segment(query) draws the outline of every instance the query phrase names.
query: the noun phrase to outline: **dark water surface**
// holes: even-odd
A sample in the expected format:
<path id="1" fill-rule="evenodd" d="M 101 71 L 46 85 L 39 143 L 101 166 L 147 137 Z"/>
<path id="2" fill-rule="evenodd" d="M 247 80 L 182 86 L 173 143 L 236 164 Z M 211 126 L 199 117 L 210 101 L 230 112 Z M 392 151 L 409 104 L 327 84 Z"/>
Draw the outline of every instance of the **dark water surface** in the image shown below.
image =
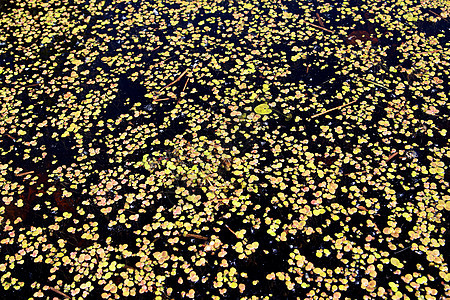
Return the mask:
<path id="1" fill-rule="evenodd" d="M 212 298 L 328 299 L 333 298 L 443 299 L 450 297 L 447 253 L 449 197 L 449 137 L 448 72 L 450 29 L 446 1 L 400 4 L 393 1 L 263 1 L 252 4 L 236 1 L 53 1 L 17 2 L 0 0 L 0 76 L 1 108 L 0 134 L 2 198 L 0 260 L 1 294 L 8 298 L 72 297 L 89 299 Z M 256 111 L 260 104 L 269 104 L 271 113 L 264 115 Z"/>

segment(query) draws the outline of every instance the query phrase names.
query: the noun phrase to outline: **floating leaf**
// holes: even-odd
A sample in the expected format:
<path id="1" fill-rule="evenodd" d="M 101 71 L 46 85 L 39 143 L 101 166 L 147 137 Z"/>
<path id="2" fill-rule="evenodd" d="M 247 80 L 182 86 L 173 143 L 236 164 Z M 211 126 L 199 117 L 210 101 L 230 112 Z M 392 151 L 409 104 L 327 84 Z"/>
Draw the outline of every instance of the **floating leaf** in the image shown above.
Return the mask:
<path id="1" fill-rule="evenodd" d="M 254 108 L 255 113 L 262 115 L 266 115 L 271 113 L 272 111 L 268 104 L 264 103 L 260 104 Z"/>
<path id="2" fill-rule="evenodd" d="M 400 260 L 394 257 L 393 256 L 390 260 L 391 264 L 395 266 L 400 269 L 403 268 L 404 264 L 403 266 L 403 263 L 400 262 Z"/>

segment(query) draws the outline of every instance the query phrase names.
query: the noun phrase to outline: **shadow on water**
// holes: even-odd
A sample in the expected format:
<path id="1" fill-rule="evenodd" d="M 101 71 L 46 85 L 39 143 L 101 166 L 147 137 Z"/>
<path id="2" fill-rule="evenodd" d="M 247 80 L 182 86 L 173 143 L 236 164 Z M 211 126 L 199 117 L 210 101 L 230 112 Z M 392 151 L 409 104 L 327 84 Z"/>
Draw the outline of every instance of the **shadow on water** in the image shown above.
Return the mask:
<path id="1" fill-rule="evenodd" d="M 125 75 L 121 75 L 118 82 L 118 91 L 114 100 L 110 102 L 100 117 L 106 120 L 109 119 L 115 120 L 122 114 L 127 114 L 132 106 L 137 102 L 141 102 L 144 98 L 145 100 L 146 88 L 138 83 L 131 80 Z"/>

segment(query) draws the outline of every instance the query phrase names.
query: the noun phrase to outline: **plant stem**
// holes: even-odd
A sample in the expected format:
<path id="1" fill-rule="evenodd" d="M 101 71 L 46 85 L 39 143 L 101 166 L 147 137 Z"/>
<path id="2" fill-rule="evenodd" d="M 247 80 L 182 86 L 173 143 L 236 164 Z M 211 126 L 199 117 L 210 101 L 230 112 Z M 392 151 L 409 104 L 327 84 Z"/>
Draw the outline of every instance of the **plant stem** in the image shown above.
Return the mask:
<path id="1" fill-rule="evenodd" d="M 346 104 L 341 105 L 337 107 L 330 109 L 320 113 L 316 114 L 312 116 L 311 115 L 311 119 L 315 118 L 328 113 L 332 111 L 337 110 L 350 105 L 358 101 L 358 99 L 356 100 L 354 100 Z"/>

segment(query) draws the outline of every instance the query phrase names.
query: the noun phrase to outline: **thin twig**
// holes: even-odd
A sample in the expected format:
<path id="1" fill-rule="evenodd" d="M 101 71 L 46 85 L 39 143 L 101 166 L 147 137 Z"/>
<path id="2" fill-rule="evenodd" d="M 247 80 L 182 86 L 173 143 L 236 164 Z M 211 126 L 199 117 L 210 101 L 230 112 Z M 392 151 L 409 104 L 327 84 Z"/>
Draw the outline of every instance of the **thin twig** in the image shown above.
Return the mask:
<path id="1" fill-rule="evenodd" d="M 427 10 L 436 16 L 446 21 L 447 22 L 448 22 L 447 18 L 441 16 L 441 15 L 430 10 Z"/>
<path id="2" fill-rule="evenodd" d="M 394 254 L 397 254 L 406 250 L 412 247 L 410 246 L 405 248 L 404 248 L 398 251 L 394 252 Z"/>
<path id="3" fill-rule="evenodd" d="M 42 83 L 33 83 L 35 84 L 31 84 L 23 86 L 24 88 L 37 86 L 41 84 Z"/>
<path id="4" fill-rule="evenodd" d="M 167 97 L 167 98 L 156 99 L 152 101 L 154 101 L 156 102 L 168 100 L 172 98 Z"/>
<path id="5" fill-rule="evenodd" d="M 362 78 L 358 76 L 359 77 L 355 77 L 358 79 L 366 82 L 371 83 L 375 85 L 386 89 L 390 92 L 391 91 L 387 86 L 377 83 L 373 81 Z"/>
<path id="6" fill-rule="evenodd" d="M 184 92 L 186 88 L 188 83 L 190 80 L 191 79 L 187 79 L 183 88 L 181 92 Z M 176 104 L 179 104 L 181 100 L 181 98 L 178 98 L 178 100 Z"/>
<path id="7" fill-rule="evenodd" d="M 150 243 L 153 244 L 161 238 L 159 237 L 156 238 Z"/>
<path id="8" fill-rule="evenodd" d="M 51 287 L 49 287 L 49 291 L 50 290 L 64 297 L 65 298 L 69 298 L 71 297 L 66 294 L 62 292 L 55 288 Z"/>
<path id="9" fill-rule="evenodd" d="M 14 137 L 9 134 L 6 134 L 6 136 L 7 136 L 13 140 L 14 142 L 16 139 Z"/>
<path id="10" fill-rule="evenodd" d="M 227 225 L 225 225 L 231 233 L 233 233 L 237 238 L 237 234 Z"/>
<path id="11" fill-rule="evenodd" d="M 192 234 L 188 233 L 183 235 L 185 237 L 198 239 L 203 240 L 208 240 L 208 238 L 207 237 L 196 234 Z"/>
<path id="12" fill-rule="evenodd" d="M 335 110 L 337 110 L 350 105 L 358 101 L 358 99 L 354 100 L 346 104 L 341 105 L 339 106 L 325 111 L 314 115 L 310 117 L 312 118 L 311 119 L 318 117 L 322 115 L 326 114 Z"/>
<path id="13" fill-rule="evenodd" d="M 305 23 L 313 27 L 324 30 L 325 31 L 330 33 L 334 33 L 335 32 L 324 27 L 317 25 L 314 24 L 309 22 L 305 21 Z"/>
<path id="14" fill-rule="evenodd" d="M 171 86 L 179 81 L 189 70 L 190 69 L 186 69 L 182 74 L 177 77 L 179 78 L 177 78 L 173 81 L 164 87 L 159 90 L 161 91 Z"/>
<path id="15" fill-rule="evenodd" d="M 394 157 L 398 155 L 398 152 L 396 152 L 392 154 L 386 159 L 385 163 L 386 162 L 387 163 L 388 162 L 394 158 Z"/>
<path id="16" fill-rule="evenodd" d="M 190 80 L 191 79 L 187 79 L 185 84 L 182 90 L 182 92 L 184 92 L 186 88 L 188 83 Z"/>
<path id="17" fill-rule="evenodd" d="M 155 67 L 159 65 L 164 63 L 172 58 L 173 57 L 170 57 L 160 62 L 156 63 L 156 64 L 149 67 L 150 70 Z"/>
<path id="18" fill-rule="evenodd" d="M 29 171 L 21 173 L 20 173 L 16 175 L 16 176 L 20 177 L 26 175 L 34 173 L 34 171 Z"/>
<path id="19" fill-rule="evenodd" d="M 320 26 L 323 27 L 324 27 L 324 24 L 318 12 L 316 12 L 316 16 L 318 20 Z"/>

